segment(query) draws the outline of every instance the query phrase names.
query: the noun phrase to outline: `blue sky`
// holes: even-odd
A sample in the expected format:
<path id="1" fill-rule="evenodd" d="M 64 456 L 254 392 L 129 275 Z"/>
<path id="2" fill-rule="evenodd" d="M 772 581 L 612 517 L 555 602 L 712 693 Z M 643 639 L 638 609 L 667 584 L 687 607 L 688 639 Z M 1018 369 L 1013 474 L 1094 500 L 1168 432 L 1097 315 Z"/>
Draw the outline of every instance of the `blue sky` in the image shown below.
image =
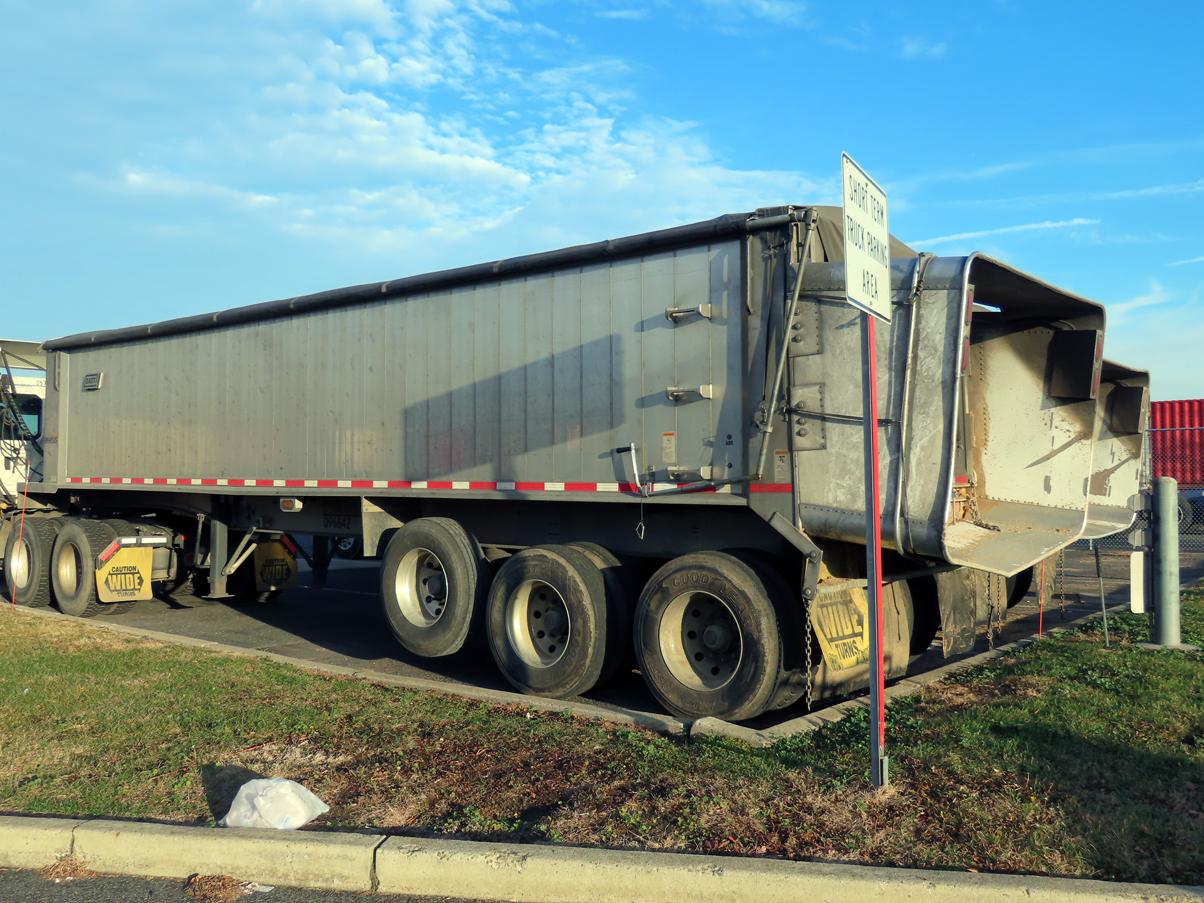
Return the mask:
<path id="1" fill-rule="evenodd" d="M 1197 2 L 1159 3 L 1157 13 L 1101 2 L 847 3 L 780 0 L 697 0 L 688 4 L 626 0 L 171 0 L 98 0 L 44 5 L 0 0 L 4 202 L 0 207 L 0 334 L 28 339 L 142 322 L 622 235 L 781 202 L 839 202 L 839 152 L 847 148 L 889 190 L 894 234 L 934 253 L 986 252 L 1109 306 L 1108 357 L 1154 370 L 1155 398 L 1203 396 L 1204 305 L 1204 9 Z"/>

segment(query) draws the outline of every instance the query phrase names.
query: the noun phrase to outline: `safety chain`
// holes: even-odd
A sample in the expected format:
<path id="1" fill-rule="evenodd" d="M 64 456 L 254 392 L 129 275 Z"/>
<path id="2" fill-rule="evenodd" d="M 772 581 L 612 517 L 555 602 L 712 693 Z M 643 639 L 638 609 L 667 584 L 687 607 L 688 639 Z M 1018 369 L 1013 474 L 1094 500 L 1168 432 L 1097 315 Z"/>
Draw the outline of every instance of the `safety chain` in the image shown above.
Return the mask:
<path id="1" fill-rule="evenodd" d="M 1063 621 L 1066 617 L 1066 604 L 1064 588 L 1064 551 L 1058 553 L 1056 564 L 1056 570 L 1057 588 L 1059 600 L 1060 612 Z"/>
<path id="2" fill-rule="evenodd" d="M 987 631 L 988 649 L 994 650 L 995 626 L 996 614 L 993 599 L 993 575 L 987 573 L 986 578 L 986 593 L 988 608 L 988 620 Z"/>
<path id="3" fill-rule="evenodd" d="M 813 637 L 812 610 L 814 599 L 804 600 L 805 629 L 804 633 L 805 653 L 805 673 L 806 677 L 805 694 L 806 709 L 809 713 L 812 707 L 813 697 L 812 650 Z"/>

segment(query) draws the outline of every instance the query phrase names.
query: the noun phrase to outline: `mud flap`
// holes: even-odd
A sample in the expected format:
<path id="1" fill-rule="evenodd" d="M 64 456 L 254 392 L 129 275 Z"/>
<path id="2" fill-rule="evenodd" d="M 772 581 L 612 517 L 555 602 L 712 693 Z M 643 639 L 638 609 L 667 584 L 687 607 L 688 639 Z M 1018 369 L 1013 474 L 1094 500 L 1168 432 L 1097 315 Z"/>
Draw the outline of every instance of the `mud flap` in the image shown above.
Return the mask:
<path id="1" fill-rule="evenodd" d="M 100 602 L 108 604 L 123 602 L 150 600 L 153 596 L 152 576 L 154 548 L 147 546 L 130 546 L 120 548 L 95 571 L 97 598 Z"/>
<path id="2" fill-rule="evenodd" d="M 821 584 L 816 604 L 812 608 L 813 626 L 829 673 L 868 668 L 870 648 L 867 592 L 863 587 L 850 586 L 825 589 Z M 910 655 L 910 638 L 914 618 L 909 587 L 905 581 L 897 581 L 883 586 L 884 652 L 886 677 L 892 678 L 905 675 Z"/>
<path id="3" fill-rule="evenodd" d="M 971 651 L 975 644 L 977 625 L 991 623 L 993 607 L 995 623 L 1001 624 L 1007 601 L 1006 583 L 1004 577 L 969 568 L 961 568 L 935 574 L 938 601 L 941 617 L 942 647 L 945 658 Z"/>
<path id="4" fill-rule="evenodd" d="M 273 592 L 295 587 L 298 583 L 296 558 L 284 542 L 278 541 L 260 542 L 255 549 L 252 560 L 256 589 L 260 593 Z"/>

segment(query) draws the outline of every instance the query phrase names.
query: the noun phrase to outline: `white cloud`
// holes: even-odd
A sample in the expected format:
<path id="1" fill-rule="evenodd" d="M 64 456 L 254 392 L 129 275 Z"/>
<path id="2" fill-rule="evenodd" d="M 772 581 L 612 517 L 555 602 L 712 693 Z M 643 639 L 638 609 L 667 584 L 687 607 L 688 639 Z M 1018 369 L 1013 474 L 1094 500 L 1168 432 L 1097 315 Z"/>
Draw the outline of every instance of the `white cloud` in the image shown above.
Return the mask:
<path id="1" fill-rule="evenodd" d="M 1115 191 L 1099 192 L 1089 195 L 1090 200 L 1125 200 L 1139 198 L 1190 195 L 1204 193 L 1204 178 L 1192 182 L 1164 184 L 1134 189 L 1128 189 Z"/>
<path id="2" fill-rule="evenodd" d="M 716 24 L 725 29 L 745 24 L 749 20 L 758 20 L 788 27 L 801 27 L 809 25 L 807 4 L 798 0 L 702 0 L 702 5 L 720 20 Z"/>
<path id="3" fill-rule="evenodd" d="M 350 22 L 370 23 L 379 27 L 391 28 L 394 20 L 394 13 L 386 0 L 255 0 L 251 5 L 252 12 L 268 18 L 292 20 L 306 18 L 324 22 L 339 24 Z"/>
<path id="4" fill-rule="evenodd" d="M 1097 225 L 1100 221 L 1096 219 L 1078 217 L 1068 220 L 1034 222 L 982 230 L 952 234 L 908 242 L 909 245 L 922 249 L 933 245 L 950 243 L 1006 234 L 1061 229 Z"/>
<path id="5" fill-rule="evenodd" d="M 141 195 L 191 199 L 213 199 L 241 206 L 260 208 L 276 204 L 280 199 L 268 194 L 237 190 L 223 185 L 135 169 L 125 169 L 116 181 L 110 185 Z"/>
<path id="6" fill-rule="evenodd" d="M 1172 300 L 1171 295 L 1161 283 L 1153 280 L 1148 291 L 1144 293 L 1114 304 L 1107 305 L 1107 311 L 1113 323 L 1124 318 L 1129 313 L 1138 309 L 1165 304 Z"/>
<path id="7" fill-rule="evenodd" d="M 977 199 L 973 198 L 953 202 L 977 206 L 1036 206 L 1063 203 L 1106 202 L 1165 197 L 1188 196 L 1204 193 L 1204 178 L 1189 182 L 1169 183 L 1119 190 L 1068 192 L 1026 195 L 1004 198 Z"/>
<path id="8" fill-rule="evenodd" d="M 1168 266 L 1183 266 L 1204 263 L 1204 255 L 1203 255 L 1169 263 Z"/>
<path id="9" fill-rule="evenodd" d="M 1199 289 L 1184 296 L 1175 294 L 1154 281 L 1147 292 L 1108 307 L 1109 324 L 1106 342 L 1106 356 L 1130 366 L 1149 370 L 1151 374 L 1151 392 L 1155 399 L 1194 398 L 1201 396 L 1199 348 L 1204 347 L 1204 322 L 1194 315 L 1201 301 Z M 1141 310 L 1140 315 L 1130 315 L 1133 310 Z"/>
<path id="10" fill-rule="evenodd" d="M 650 14 L 650 9 L 646 7 L 642 8 L 625 8 L 602 10 L 595 12 L 595 15 L 600 18 L 624 21 L 642 21 L 647 19 Z"/>
<path id="11" fill-rule="evenodd" d="M 834 189 L 793 172 L 738 169 L 718 158 L 696 125 L 663 117 L 634 118 L 629 67 L 617 58 L 586 55 L 527 15 L 518 17 L 501 0 L 412 0 L 387 22 L 367 0 L 344 5 L 314 0 L 288 8 L 259 0 L 262 34 L 241 36 L 250 44 L 279 43 L 270 68 L 245 72 L 247 104 L 189 124 L 187 139 L 145 141 L 130 148 L 129 164 L 99 181 L 138 197 L 217 203 L 288 235 L 363 258 L 373 254 L 411 272 L 554 247 L 709 217 L 719 213 L 832 195 Z M 712 5 L 764 18 L 801 12 L 801 4 L 762 0 L 749 4 L 709 0 Z M 267 18 L 291 14 L 287 30 Z"/>
<path id="12" fill-rule="evenodd" d="M 948 48 L 946 42 L 935 42 L 917 37 L 905 37 L 902 42 L 899 53 L 902 58 L 907 60 L 928 59 L 938 59 L 945 56 Z"/>

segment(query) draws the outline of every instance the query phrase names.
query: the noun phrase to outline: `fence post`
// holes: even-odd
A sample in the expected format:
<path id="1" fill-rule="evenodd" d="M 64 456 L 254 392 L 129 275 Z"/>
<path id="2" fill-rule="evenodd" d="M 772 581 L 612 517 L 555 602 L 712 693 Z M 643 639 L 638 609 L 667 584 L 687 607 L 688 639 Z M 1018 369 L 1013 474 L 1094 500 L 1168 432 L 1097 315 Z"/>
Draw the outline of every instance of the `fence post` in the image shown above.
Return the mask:
<path id="1" fill-rule="evenodd" d="M 1176 479 L 1158 476 L 1154 481 L 1155 486 L 1154 563 L 1154 642 L 1162 646 L 1179 646 L 1181 639 L 1180 623 L 1178 496 Z"/>

